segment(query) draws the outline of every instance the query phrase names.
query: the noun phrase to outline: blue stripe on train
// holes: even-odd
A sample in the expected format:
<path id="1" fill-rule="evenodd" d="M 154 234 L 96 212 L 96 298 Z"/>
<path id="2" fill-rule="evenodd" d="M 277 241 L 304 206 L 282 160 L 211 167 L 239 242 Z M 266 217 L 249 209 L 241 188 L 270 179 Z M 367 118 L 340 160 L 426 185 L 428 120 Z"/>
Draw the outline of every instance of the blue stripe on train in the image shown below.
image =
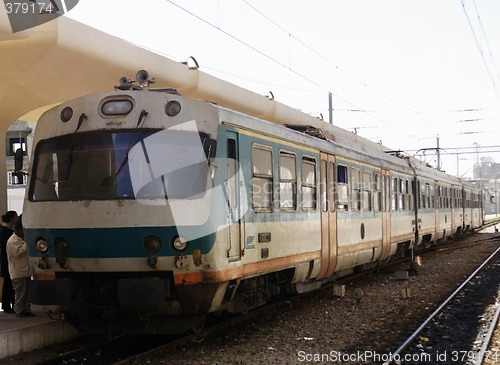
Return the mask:
<path id="1" fill-rule="evenodd" d="M 80 258 L 110 258 L 147 257 L 148 253 L 144 247 L 144 240 L 150 236 L 155 236 L 161 240 L 161 249 L 153 255 L 158 256 L 173 256 L 179 254 L 172 246 L 172 242 L 177 233 L 176 227 L 120 227 L 116 228 L 80 228 L 26 229 L 25 235 L 30 257 L 55 256 L 55 249 L 54 244 L 56 239 L 63 238 L 68 242 L 69 250 L 64 256 Z M 188 248 L 182 254 L 191 254 L 196 249 L 200 249 L 203 254 L 209 253 L 214 244 L 216 234 L 211 234 L 189 242 Z M 45 239 L 49 244 L 49 251 L 45 254 L 41 254 L 36 247 L 36 241 L 41 238 Z"/>

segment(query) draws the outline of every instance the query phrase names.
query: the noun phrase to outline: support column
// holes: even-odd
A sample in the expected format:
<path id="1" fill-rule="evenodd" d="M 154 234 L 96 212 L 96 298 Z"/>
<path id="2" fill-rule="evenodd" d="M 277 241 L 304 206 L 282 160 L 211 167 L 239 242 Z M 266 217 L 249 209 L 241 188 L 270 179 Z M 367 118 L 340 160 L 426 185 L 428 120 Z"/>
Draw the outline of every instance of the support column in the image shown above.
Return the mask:
<path id="1" fill-rule="evenodd" d="M 7 128 L 5 127 L 7 123 L 0 123 L 0 215 L 3 215 L 7 210 L 7 178 L 6 155 L 6 136 Z"/>

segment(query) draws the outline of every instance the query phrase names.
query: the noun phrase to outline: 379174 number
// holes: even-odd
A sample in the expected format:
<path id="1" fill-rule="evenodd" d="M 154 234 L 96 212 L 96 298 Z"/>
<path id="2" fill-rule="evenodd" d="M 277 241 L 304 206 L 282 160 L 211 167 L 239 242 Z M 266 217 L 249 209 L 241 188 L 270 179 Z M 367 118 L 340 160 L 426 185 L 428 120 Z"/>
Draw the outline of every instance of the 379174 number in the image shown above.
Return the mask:
<path id="1" fill-rule="evenodd" d="M 50 14 L 55 13 L 58 9 L 49 1 L 45 2 L 40 2 L 42 3 L 34 2 L 29 3 L 23 2 L 5 2 L 5 7 L 8 15 L 9 14 Z"/>

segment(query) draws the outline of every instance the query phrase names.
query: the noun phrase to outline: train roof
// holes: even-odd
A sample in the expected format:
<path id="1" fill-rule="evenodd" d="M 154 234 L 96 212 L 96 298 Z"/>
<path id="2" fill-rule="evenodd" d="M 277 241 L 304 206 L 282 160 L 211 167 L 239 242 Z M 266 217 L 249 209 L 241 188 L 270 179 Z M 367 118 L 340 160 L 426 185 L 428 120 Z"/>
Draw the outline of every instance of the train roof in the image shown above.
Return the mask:
<path id="1" fill-rule="evenodd" d="M 243 129 L 257 131 L 266 135 L 285 140 L 308 147 L 312 147 L 324 152 L 328 152 L 337 156 L 358 161 L 367 164 L 379 166 L 394 171 L 411 174 L 415 171 L 418 176 L 455 185 L 468 185 L 472 190 L 476 187 L 461 179 L 431 167 L 416 158 L 395 153 L 375 143 L 364 143 L 365 139 L 353 138 L 349 134 L 355 135 L 342 129 L 326 124 L 331 127 L 323 128 L 309 125 L 287 124 L 280 125 L 216 105 L 219 111 L 219 117 L 223 123 L 236 126 Z M 378 147 L 373 149 L 374 145 Z"/>
<path id="2" fill-rule="evenodd" d="M 234 125 L 240 128 L 257 131 L 266 135 L 296 143 L 308 147 L 312 147 L 324 152 L 328 152 L 337 156 L 362 162 L 367 164 L 380 166 L 389 169 L 407 173 L 412 173 L 411 168 L 405 160 L 386 153 L 380 149 L 374 149 L 369 145 L 360 143 L 357 141 L 346 137 L 345 133 L 350 133 L 339 128 L 339 133 L 330 129 L 328 130 L 311 126 L 304 126 L 301 128 L 292 128 L 288 125 L 280 125 L 256 118 L 247 115 L 233 110 L 218 106 L 220 118 L 223 123 Z"/>

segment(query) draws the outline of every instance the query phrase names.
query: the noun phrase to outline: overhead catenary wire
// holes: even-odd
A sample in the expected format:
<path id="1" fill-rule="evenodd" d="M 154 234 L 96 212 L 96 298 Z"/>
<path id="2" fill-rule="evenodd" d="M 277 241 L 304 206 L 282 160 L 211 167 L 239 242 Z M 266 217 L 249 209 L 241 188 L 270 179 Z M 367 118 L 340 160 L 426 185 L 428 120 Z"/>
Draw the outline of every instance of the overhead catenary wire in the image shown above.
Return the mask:
<path id="1" fill-rule="evenodd" d="M 331 60 L 297 37 L 290 31 L 252 4 L 247 0 L 240 0 L 268 21 L 287 35 L 292 38 L 307 49 L 326 62 L 337 70 L 379 95 L 393 103 L 401 107 L 406 111 L 397 111 L 385 112 L 388 113 L 403 113 L 408 112 L 416 114 L 435 113 L 444 113 L 448 111 L 416 111 L 396 101 L 365 83 L 337 65 Z M 486 35 L 476 5 L 475 0 L 473 0 L 481 30 L 487 46 L 497 78 L 500 79 Z M 384 113 L 383 111 L 362 109 L 344 109 L 334 108 L 333 111 L 359 112 L 368 114 L 375 113 Z M 465 109 L 454 110 L 451 112 L 475 112 L 484 110 L 484 108 L 471 108 Z M 467 120 L 460 120 L 460 122 L 465 121 L 469 121 Z M 483 120 L 486 118 L 480 118 Z"/>
<path id="2" fill-rule="evenodd" d="M 473 0 L 474 7 L 476 12 L 479 25 L 481 32 L 483 35 L 487 50 L 491 60 L 493 66 L 493 70 L 498 80 L 500 80 L 500 77 L 497 66 L 490 47 L 486 33 L 483 26 L 482 21 L 480 17 L 476 2 L 477 1 Z"/>
<path id="3" fill-rule="evenodd" d="M 328 91 L 328 88 L 321 84 L 323 82 L 307 76 L 291 66 L 288 62 L 274 57 L 264 51 L 259 47 L 245 39 L 243 39 L 234 34 L 228 29 L 221 29 L 219 14 L 215 24 L 199 15 L 193 11 L 184 7 L 184 4 L 179 4 L 172 0 L 167 0 L 167 2 L 194 18 L 235 41 L 254 52 L 304 80 L 321 90 Z M 353 108 L 346 107 L 345 111 L 351 113 L 361 113 L 371 120 L 379 121 L 376 124 L 367 120 L 363 123 L 362 120 L 348 122 L 348 117 L 344 123 L 338 118 L 336 123 L 340 126 L 344 124 L 346 129 L 352 129 L 352 125 L 360 123 L 357 129 L 369 131 L 368 126 L 379 124 L 374 128 L 387 127 L 394 131 L 397 139 L 400 136 L 408 137 L 407 123 L 398 121 L 398 124 L 388 123 L 384 118 L 383 111 L 371 110 L 368 108 L 361 108 L 337 93 L 331 93 L 340 100 Z M 409 108 L 402 109 L 401 113 L 412 113 L 420 115 L 427 113 L 455 112 L 466 113 L 476 113 L 480 111 L 488 110 L 490 108 L 477 108 L 471 107 L 447 111 L 414 111 Z M 256 9 L 255 11 L 261 16 L 265 16 L 268 22 L 272 22 L 274 26 L 279 27 L 281 32 L 285 32 L 288 37 L 295 39 L 305 47 L 313 48 L 301 41 L 290 32 L 247 1 L 241 0 L 246 4 Z M 480 119 L 485 120 L 485 116 L 473 117 L 468 115 L 463 117 L 457 117 L 462 123 L 476 121 Z M 367 135 L 364 131 L 363 137 L 373 140 L 382 140 L 380 138 Z M 431 126 L 427 120 L 420 123 L 414 123 L 422 128 L 426 125 Z M 262 83 L 256 80 L 247 78 L 247 80 L 264 84 L 273 85 L 267 82 Z M 340 69 L 332 61 L 328 60 L 335 69 Z M 366 84 L 354 77 L 350 77 L 365 86 Z M 469 134 L 478 132 L 463 132 L 462 134 Z M 321 57 L 321 53 L 317 52 L 314 55 Z M 384 139 L 393 137 L 384 135 Z M 341 111 L 337 107 L 334 111 Z M 240 77 L 233 74 L 232 77 Z M 409 137 L 415 137 L 414 134 Z M 340 70 L 345 73 L 344 70 Z"/>
<path id="4" fill-rule="evenodd" d="M 330 65 L 350 78 L 354 80 L 368 89 L 388 100 L 392 103 L 408 111 L 414 112 L 412 109 L 396 101 L 392 98 L 377 90 L 337 65 L 332 61 L 321 53 L 294 35 L 289 31 L 283 27 L 274 20 L 250 3 L 246 0 L 240 0 L 270 22 L 278 28 L 314 54 Z"/>
<path id="5" fill-rule="evenodd" d="M 465 5 L 465 0 L 460 0 L 463 9 L 469 26 L 473 35 L 474 39 L 479 51 L 484 65 L 488 74 L 490 80 L 497 96 L 500 96 L 496 84 L 495 77 L 500 80 L 500 77 L 498 73 L 494 59 L 488 44 L 486 35 L 484 31 L 475 1 L 474 0 L 474 5 L 477 16 L 484 39 L 487 46 L 491 62 L 493 66 L 493 70 L 490 70 L 490 66 L 489 66 L 484 54 L 483 49 L 480 43 L 473 26 Z"/>
<path id="6" fill-rule="evenodd" d="M 237 37 L 225 30 L 205 19 L 180 5 L 171 0 L 166 0 L 167 2 L 190 15 L 209 26 L 248 48 L 289 71 L 295 75 L 321 89 L 332 93 L 336 98 L 357 109 L 363 110 L 355 104 L 336 93 L 328 90 L 328 89 L 317 82 L 286 65 L 282 62 L 274 58 L 257 48 Z M 366 111 L 365 114 L 389 127 L 404 136 L 406 132 L 402 130 L 374 115 Z"/>

